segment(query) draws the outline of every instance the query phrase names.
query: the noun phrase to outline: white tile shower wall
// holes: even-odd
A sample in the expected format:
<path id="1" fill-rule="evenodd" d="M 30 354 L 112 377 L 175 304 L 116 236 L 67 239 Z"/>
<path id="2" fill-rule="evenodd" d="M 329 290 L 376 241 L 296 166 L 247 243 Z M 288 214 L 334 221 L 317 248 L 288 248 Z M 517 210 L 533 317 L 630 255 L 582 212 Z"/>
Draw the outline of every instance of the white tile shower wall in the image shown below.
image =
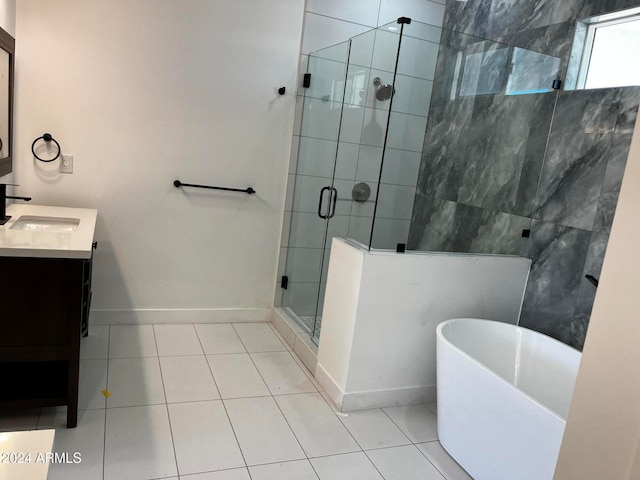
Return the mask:
<path id="1" fill-rule="evenodd" d="M 304 31 L 302 45 L 302 54 L 308 54 L 345 41 L 352 37 L 363 33 L 376 26 L 365 25 L 349 22 L 330 17 L 315 14 L 307 11 L 305 15 Z"/>
<path id="2" fill-rule="evenodd" d="M 350 0 L 348 3 L 343 0 L 307 0 L 306 12 L 317 14 L 334 19 L 370 26 L 377 26 L 378 17 L 380 6 L 380 0 Z"/>
<path id="3" fill-rule="evenodd" d="M 329 234 L 347 236 L 364 243 L 369 242 L 389 102 L 374 101 L 373 77 L 379 76 L 388 84 L 392 81 L 398 38 L 398 34 L 370 31 L 404 16 L 435 26 L 442 25 L 445 0 L 354 0 L 347 2 L 336 0 L 307 0 L 302 51 L 300 58 L 300 78 L 308 69 L 309 53 L 355 38 L 351 45 L 349 78 L 352 89 L 348 87 L 345 103 L 351 105 L 344 110 L 335 178 L 351 182 L 336 182 L 339 192 L 338 215 L 343 214 Z M 322 64 L 322 76 L 314 79 L 305 105 L 304 90 L 299 82 L 293 145 L 291 152 L 285 221 L 292 220 L 293 228 L 283 228 L 280 254 L 287 257 L 290 231 L 296 247 L 321 248 L 322 226 L 316 214 L 319 189 L 304 189 L 311 184 L 321 184 L 332 176 L 339 121 L 341 95 L 336 96 L 331 87 L 334 79 L 344 75 L 346 47 L 338 45 L 314 60 L 314 72 Z M 376 223 L 375 245 L 391 246 L 406 240 L 413 201 L 406 194 L 410 189 L 400 187 L 415 187 L 431 91 L 437 44 L 409 39 L 400 64 L 402 75 L 397 76 L 392 121 L 398 125 L 392 125 L 384 163 L 381 201 L 389 204 L 382 208 L 385 218 Z M 305 282 L 291 281 L 288 293 L 277 287 L 274 305 L 280 305 L 281 299 L 301 305 L 311 304 L 318 290 Z M 369 201 L 365 205 L 351 201 L 351 186 L 362 181 L 368 183 L 372 191 Z M 294 262 L 285 268 L 292 277 L 308 278 L 316 269 L 301 268 L 300 262 Z M 415 58 L 429 59 L 429 65 L 416 65 Z M 278 275 L 284 274 L 285 262 L 281 260 Z M 321 100 L 328 93 L 330 102 Z"/>
<path id="4" fill-rule="evenodd" d="M 447 0 L 424 1 L 426 0 L 381 0 L 380 5 L 380 11 L 378 21 L 378 25 L 383 25 L 395 21 L 398 17 L 403 16 L 409 17 L 416 21 L 437 26 L 441 26 L 444 18 L 444 5 Z"/>

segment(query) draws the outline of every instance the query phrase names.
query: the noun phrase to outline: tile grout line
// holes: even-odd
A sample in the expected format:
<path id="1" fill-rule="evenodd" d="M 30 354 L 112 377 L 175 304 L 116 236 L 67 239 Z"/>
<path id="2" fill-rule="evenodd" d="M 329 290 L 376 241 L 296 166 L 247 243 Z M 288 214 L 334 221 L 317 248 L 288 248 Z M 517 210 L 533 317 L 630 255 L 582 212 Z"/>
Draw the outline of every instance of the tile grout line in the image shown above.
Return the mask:
<path id="1" fill-rule="evenodd" d="M 248 473 L 251 479 L 251 474 L 249 470 L 249 467 L 246 460 L 245 455 L 240 444 L 232 422 L 228 412 L 228 410 L 224 400 L 222 398 L 220 401 L 222 405 L 230 427 L 232 431 L 237 445 L 243 460 L 244 467 Z"/>
<path id="2" fill-rule="evenodd" d="M 91 412 L 101 410 L 108 410 L 112 411 L 123 408 L 142 407 L 148 407 L 162 405 L 166 404 L 171 405 L 186 403 L 199 403 L 223 400 L 236 400 L 251 399 L 271 397 L 286 397 L 298 395 L 321 394 L 326 392 L 314 391 L 316 392 L 301 392 L 285 393 L 273 395 L 273 394 L 243 396 L 212 399 L 204 400 L 193 400 L 173 402 L 154 403 L 150 403 L 130 405 L 124 405 L 105 408 L 95 408 L 79 410 L 80 411 L 86 411 Z M 429 440 L 431 441 L 419 442 L 420 443 L 425 443 L 437 440 Z M 326 401 L 323 396 L 324 401 Z"/>
<path id="3" fill-rule="evenodd" d="M 355 22 L 340 18 L 335 17 L 328 15 L 307 10 L 305 10 L 305 14 L 310 14 L 325 18 L 334 20 L 359 26 L 365 27 L 369 29 L 374 29 L 378 27 L 372 26 L 366 24 Z M 313 51 L 308 53 L 314 53 Z M 328 48 L 327 46 L 323 48 Z M 367 33 L 366 32 L 361 33 Z"/>
<path id="4" fill-rule="evenodd" d="M 316 457 L 310 457 L 304 449 L 303 447 L 302 449 L 305 453 L 306 456 L 307 454 L 307 460 L 311 463 L 310 461 L 313 458 L 331 457 L 334 456 L 345 455 L 351 453 L 358 453 L 356 452 L 350 452 L 334 454 L 327 455 L 323 455 Z M 349 430 L 344 424 L 344 423 L 340 417 L 339 419 L 344 427 L 349 433 L 353 438 L 356 444 L 360 447 L 360 451 L 363 451 L 368 459 L 373 465 L 376 469 L 377 471 L 377 468 L 366 454 L 366 450 L 364 450 L 357 440 L 353 436 Z M 276 405 L 277 405 L 283 417 L 284 418 L 299 444 L 301 444 L 300 443 L 295 434 L 295 433 L 289 424 L 288 420 L 287 420 L 279 406 L 277 401 L 276 400 Z M 297 460 L 290 460 L 292 461 L 278 462 L 270 462 L 263 464 L 258 464 L 261 465 L 275 465 L 283 463 L 292 462 Z M 369 449 L 372 450 L 380 450 L 390 448 L 395 448 L 401 446 L 409 446 L 407 445 L 394 445 L 396 446 L 388 447 L 384 447 L 377 449 Z M 284 396 L 297 395 L 306 394 L 302 392 L 300 393 L 293 393 L 289 394 L 279 395 L 278 396 Z M 270 394 L 272 395 L 265 395 L 267 396 L 271 396 L 275 402 L 277 396 L 276 395 Z M 295 352 L 294 352 L 287 350 L 292 358 L 293 357 L 294 357 Z M 433 441 L 419 442 L 420 443 L 432 443 L 438 441 L 436 440 L 431 440 Z M 104 468 L 105 461 L 104 458 L 104 453 L 105 449 L 103 447 L 103 470 Z M 429 462 L 432 463 L 426 455 L 421 451 L 420 450 L 421 455 L 426 457 Z M 304 370 L 301 365 L 297 362 L 296 361 L 297 366 L 304 371 Z M 317 474 L 316 470 L 315 469 L 312 463 L 311 466 L 315 473 Z M 434 464 L 434 468 L 441 474 L 443 474 L 437 468 Z M 168 410 L 169 403 L 170 402 L 165 401 Z M 428 408 L 424 405 L 428 412 L 433 414 Z M 245 462 L 245 466 L 246 470 L 248 470 L 248 466 L 246 464 L 246 459 Z M 389 419 L 391 419 L 387 413 L 383 411 Z M 416 443 L 409 441 L 415 446 L 417 446 L 417 443 Z M 259 371 L 258 372 L 263 380 L 265 379 L 262 376 Z M 163 386 L 163 390 L 164 388 L 164 380 L 162 376 Z M 226 410 L 226 404 L 225 407 L 225 411 L 227 414 L 228 419 L 228 413 Z M 323 400 L 327 403 L 326 399 L 323 396 Z M 113 407 L 116 408 L 128 408 L 126 407 Z M 392 423 L 397 426 L 397 425 L 392 419 Z M 273 329 L 273 325 L 269 325 L 270 328 Z M 258 353 L 269 353 L 267 352 L 255 352 Z M 187 402 L 175 402 L 178 403 L 189 403 Z M 155 339 L 155 328 L 154 330 L 154 341 Z M 105 437 L 106 435 L 106 424 L 105 426 Z M 249 357 L 253 360 L 253 359 L 249 353 Z M 366 409 L 369 410 L 378 410 L 377 409 L 370 409 Z M 165 400 L 166 398 L 166 389 L 165 391 Z M 175 442 L 174 444 L 174 453 L 175 451 Z M 252 478 L 250 473 L 249 471 L 250 478 Z M 280 351 L 278 351 L 278 353 L 283 353 Z M 106 415 L 106 408 L 105 410 L 105 417 Z M 172 442 L 173 440 L 173 433 L 172 435 Z M 177 458 L 176 460 L 176 467 L 177 465 Z M 206 358 L 206 354 L 203 354 L 205 357 Z M 250 397 L 243 397 L 246 398 L 252 398 Z M 200 342 L 199 335 L 198 337 L 198 338 Z M 232 428 L 233 430 L 233 424 L 232 426 L 231 424 Z M 237 435 L 236 437 L 236 442 L 237 440 Z M 243 455 L 243 460 L 244 458 L 244 453 Z M 229 418 L 229 422 L 231 423 L 230 420 Z M 304 372 L 305 374 L 308 372 Z M 223 404 L 224 406 L 224 402 L 223 400 Z M 170 422 L 170 418 L 169 416 L 169 420 Z M 235 432 L 234 430 L 234 434 L 235 436 Z M 402 432 L 403 434 L 404 436 L 404 432 Z M 108 366 L 108 361 L 107 364 Z M 255 362 L 254 365 L 255 367 Z M 106 446 L 106 441 L 105 444 Z M 230 470 L 232 469 L 227 469 Z"/>
<path id="5" fill-rule="evenodd" d="M 380 408 L 383 412 L 391 421 L 395 425 L 411 443 L 429 462 L 443 477 L 447 480 L 445 476 L 440 471 L 430 460 L 422 451 L 421 449 L 417 447 L 417 443 L 431 443 L 429 442 L 415 442 L 410 438 L 408 436 L 383 408 Z M 433 415 L 433 413 L 423 403 L 418 405 L 423 405 L 426 410 Z M 435 439 L 437 440 L 432 441 L 439 441 L 439 439 Z"/>
<path id="6" fill-rule="evenodd" d="M 307 135 L 297 135 L 297 137 L 302 138 L 315 140 L 319 140 L 329 142 L 336 142 L 339 140 L 328 138 L 318 137 Z M 383 147 L 378 145 L 365 144 L 353 142 L 348 141 L 340 140 L 340 143 L 343 143 L 356 146 L 364 146 L 374 148 L 378 148 L 383 149 Z M 418 153 L 422 153 L 422 151 L 411 150 L 400 148 L 391 147 L 387 147 L 386 150 L 393 150 L 403 152 Z M 428 119 L 428 116 L 413 115 L 414 116 Z M 291 172 L 287 175 L 304 175 L 297 173 L 291 173 Z M 350 179 L 345 179 L 338 177 L 339 179 L 346 180 Z M 371 108 L 369 107 L 362 107 L 365 108 Z M 251 323 L 250 321 L 245 323 Z M 322 177 L 325 178 L 330 178 L 328 177 Z M 411 115 L 413 114 L 406 114 Z"/>
<path id="7" fill-rule="evenodd" d="M 271 397 L 275 397 L 275 396 L 265 379 L 263 375 L 260 371 L 251 354 L 252 353 L 276 353 L 274 352 L 247 352 L 250 359 L 253 365 L 264 384 L 269 392 Z M 273 398 L 273 399 L 275 403 L 275 398 Z"/>
<path id="8" fill-rule="evenodd" d="M 104 480 L 105 476 L 106 468 L 106 450 L 107 430 L 107 426 L 106 422 L 107 418 L 107 402 L 108 398 L 106 396 L 104 402 L 105 407 L 104 418 L 103 446 L 103 455 L 102 457 L 103 461 L 102 476 L 102 480 Z M 109 355 L 111 346 L 111 327 L 109 324 L 107 331 L 107 359 L 106 380 L 105 390 L 108 392 L 109 367 L 110 363 Z"/>
<path id="9" fill-rule="evenodd" d="M 300 392 L 278 395 L 273 394 L 255 397 L 239 397 L 242 398 L 257 398 L 270 396 L 276 404 L 282 416 L 293 434 L 306 457 L 315 474 L 319 477 L 318 473 L 311 462 L 311 459 L 318 458 L 343 456 L 353 453 L 358 453 L 358 451 L 329 454 L 315 457 L 310 456 L 302 446 L 299 440 L 281 409 L 276 399 L 280 396 L 303 395 L 308 395 L 310 392 Z M 344 423 L 343 419 L 336 415 L 344 427 L 353 439 L 356 444 L 365 455 L 368 460 L 380 474 L 382 478 L 384 478 L 376 466 L 367 454 L 367 451 L 382 450 L 407 446 L 410 445 L 395 445 L 387 447 L 376 448 L 364 450 L 360 444 L 348 428 Z M 168 416 L 170 432 L 172 439 L 172 443 L 174 450 L 174 455 L 178 471 L 177 457 L 173 435 L 172 431 L 171 420 L 168 409 L 171 404 L 167 401 L 166 392 L 160 361 L 162 357 L 158 356 L 158 362 L 161 374 L 161 378 L 165 400 L 164 402 Z M 89 411 L 98 410 L 104 410 L 103 415 L 104 429 L 103 442 L 102 477 L 104 480 L 106 465 L 106 438 L 107 434 L 106 421 L 107 409 L 105 405 L 105 408 L 93 409 L 84 409 Z M 430 459 L 418 446 L 420 444 L 428 444 L 438 442 L 438 439 L 418 442 L 414 442 L 409 439 L 410 444 L 415 446 L 420 452 L 422 457 L 425 457 L 429 463 L 433 465 L 436 470 L 445 479 L 447 478 Z M 230 420 L 224 401 L 221 399 L 227 418 L 231 427 L 243 458 L 245 466 L 239 468 L 248 472 L 249 478 L 253 478 L 246 462 L 245 458 Z M 276 465 L 286 463 L 305 460 L 303 458 L 298 460 L 275 461 L 254 465 Z M 107 331 L 107 356 L 112 346 L 110 340 L 110 327 Z M 305 374 L 307 378 L 311 378 L 307 372 L 306 367 L 296 360 L 296 364 Z M 315 393 L 320 393 L 323 400 L 330 408 L 333 413 L 333 408 L 314 384 Z M 398 425 L 390 416 L 388 413 L 380 408 L 384 413 L 401 432 L 406 435 Z M 295 362 L 297 356 L 293 350 L 285 350 Z M 258 373 L 265 384 L 264 379 L 262 375 L 253 361 L 251 354 L 247 352 Z M 107 389 L 109 377 L 108 374 L 110 365 L 109 358 L 107 358 L 107 373 L 106 377 Z M 437 416 L 424 402 L 422 405 L 431 415 Z M 41 409 L 36 425 L 39 425 L 42 419 L 43 413 Z M 202 402 L 202 400 L 195 400 L 191 402 L 173 402 L 176 403 L 193 403 Z M 227 469 L 210 471 L 215 472 L 227 470 L 232 470 L 239 467 L 235 467 Z M 282 351 L 276 351 L 274 352 L 252 352 L 255 353 L 282 353 Z M 196 329 L 196 335 L 202 349 L 202 342 L 198 335 Z M 274 325 L 267 322 L 273 334 Z M 157 349 L 157 339 L 155 335 L 155 327 L 154 330 L 154 341 Z M 112 407 L 115 408 L 131 408 L 131 406 Z M 378 409 L 374 408 L 370 408 L 365 410 L 373 411 Z M 214 376 L 209 364 L 208 366 L 212 376 Z M 279 337 L 278 339 L 282 344 L 282 341 Z M 203 354 L 206 361 L 206 354 Z M 195 329 L 195 324 L 191 326 Z M 198 472 L 201 474 L 207 472 Z M 93 359 L 96 360 L 103 360 L 101 359 Z M 206 400 L 209 401 L 216 401 L 214 400 Z M 150 404 L 153 405 L 160 405 L 158 404 Z"/>
<path id="10" fill-rule="evenodd" d="M 376 27 L 374 28 L 378 28 L 380 25 L 380 18 L 382 7 L 382 0 L 380 0 L 378 6 L 378 13 L 376 21 Z"/>
<path id="11" fill-rule="evenodd" d="M 198 333 L 198 329 L 196 328 L 194 323 L 194 328 L 196 332 L 196 336 L 198 339 L 198 341 L 203 352 L 203 356 L 208 369 L 213 380 L 216 391 L 218 394 L 219 399 L 222 400 L 222 396 L 220 390 L 217 385 L 217 383 L 206 354 L 201 340 Z"/>
<path id="12" fill-rule="evenodd" d="M 306 458 L 309 462 L 309 456 L 306 450 L 301 443 L 298 437 L 295 433 L 288 420 L 279 405 L 269 387 L 262 374 L 257 367 L 254 360 L 248 351 L 248 355 L 258 374 L 270 393 L 271 393 L 270 397 L 275 404 L 283 419 L 284 419 L 292 434 Z"/>
<path id="13" fill-rule="evenodd" d="M 102 474 L 101 479 L 104 480 L 105 475 L 106 463 L 106 439 L 107 431 L 106 420 L 107 410 L 105 407 L 104 411 L 103 420 L 104 424 L 103 433 L 103 447 L 102 464 L 103 462 Z"/>
<path id="14" fill-rule="evenodd" d="M 407 439 L 411 444 L 415 445 L 411 438 L 407 435 L 404 431 L 391 417 L 385 410 L 384 408 L 389 408 L 387 407 L 381 407 L 380 409 L 389 419 L 402 433 Z"/>
<path id="15" fill-rule="evenodd" d="M 171 418 L 169 410 L 169 405 L 167 401 L 166 390 L 164 383 L 164 380 L 162 372 L 162 368 L 160 362 L 160 357 L 158 354 L 158 363 L 165 401 L 164 405 L 169 425 L 169 430 L 171 438 L 172 446 L 174 454 L 174 460 L 176 468 L 176 472 L 179 479 L 180 472 L 178 463 L 174 437 L 173 436 L 173 431 L 171 422 Z M 155 345 L 159 355 L 157 336 L 156 338 L 155 324 L 153 325 L 153 332 Z"/>
<path id="16" fill-rule="evenodd" d="M 314 473 L 318 479 L 320 479 L 320 475 L 313 464 L 310 460 L 311 459 L 307 459 L 307 461 L 311 467 Z"/>
<path id="17" fill-rule="evenodd" d="M 274 397 L 270 389 L 256 365 L 239 333 L 236 329 L 233 322 L 231 325 L 246 351 L 247 349 L 246 355 L 247 354 L 257 372 L 267 389 L 271 395 L 269 395 L 274 403 L 275 403 L 286 423 L 301 449 L 307 458 L 306 452 L 302 446 L 299 441 L 281 410 Z M 222 401 L 235 437 L 242 455 L 248 472 L 251 478 L 251 473 L 249 469 L 249 465 L 247 463 L 238 440 L 230 418 L 228 414 L 227 408 L 224 400 Z"/>
<path id="18" fill-rule="evenodd" d="M 246 345 L 241 336 L 235 327 L 233 322 L 230 324 L 232 328 L 239 340 L 245 350 L 244 354 L 245 353 L 248 354 L 249 352 Z"/>
<path id="19" fill-rule="evenodd" d="M 367 451 L 365 451 L 363 452 L 366 457 L 383 479 L 385 478 L 380 471 L 377 466 L 369 456 L 367 453 Z M 391 448 L 393 448 L 392 446 Z"/>
<path id="20" fill-rule="evenodd" d="M 302 371 L 303 373 L 311 383 L 316 391 L 316 392 L 321 393 L 321 392 L 316 385 L 317 381 L 308 369 L 300 357 L 296 353 L 294 350 L 287 351 L 292 358 L 296 364 Z"/>
<path id="21" fill-rule="evenodd" d="M 329 408 L 331 412 L 339 421 L 345 430 L 358 446 L 361 452 L 365 452 L 365 451 L 348 428 L 346 426 L 339 415 L 334 411 L 333 407 L 322 394 L 318 392 L 322 400 Z M 354 453 L 358 453 L 356 452 L 347 452 L 342 454 Z"/>
<path id="22" fill-rule="evenodd" d="M 289 345 L 289 344 L 282 334 L 279 332 L 277 328 L 272 321 L 268 321 L 270 322 L 266 322 L 269 326 L 272 331 L 283 345 L 287 351 L 289 351 L 293 350 L 293 347 Z"/>
<path id="23" fill-rule="evenodd" d="M 311 465 L 310 458 L 312 458 L 303 446 L 288 420 L 274 396 L 272 395 L 272 399 L 285 422 L 289 428 L 292 434 L 306 458 L 306 459 Z M 295 394 L 298 395 L 300 394 Z"/>
<path id="24" fill-rule="evenodd" d="M 418 448 L 416 443 L 414 444 L 419 452 L 419 453 L 423 455 L 427 460 L 440 474 L 446 480 L 447 480 L 447 478 L 445 474 L 435 465 L 422 449 Z M 431 443 L 429 442 L 420 442 L 423 443 Z"/>

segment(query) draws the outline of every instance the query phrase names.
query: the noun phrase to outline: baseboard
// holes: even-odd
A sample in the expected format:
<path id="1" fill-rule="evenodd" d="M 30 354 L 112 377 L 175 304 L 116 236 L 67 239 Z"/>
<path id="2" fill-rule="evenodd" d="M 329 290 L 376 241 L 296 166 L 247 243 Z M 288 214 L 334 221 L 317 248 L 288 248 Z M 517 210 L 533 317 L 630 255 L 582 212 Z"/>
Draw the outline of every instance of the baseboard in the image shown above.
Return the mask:
<path id="1" fill-rule="evenodd" d="M 282 336 L 286 341 L 293 351 L 295 343 L 296 336 L 296 332 L 293 327 L 292 322 L 286 315 L 280 307 L 275 307 L 272 313 L 271 320 L 270 320 L 272 324 Z"/>
<path id="2" fill-rule="evenodd" d="M 343 411 L 342 405 L 344 397 L 344 393 L 322 366 L 318 362 L 316 369 L 315 377 L 318 382 L 324 389 L 326 393 L 330 398 L 334 405 L 339 411 Z"/>
<path id="3" fill-rule="evenodd" d="M 341 411 L 345 412 L 377 408 L 418 404 L 436 402 L 436 385 L 431 386 L 419 387 L 411 387 L 385 390 L 349 393 L 345 393 L 342 402 Z"/>
<path id="4" fill-rule="evenodd" d="M 272 324 L 302 361 L 312 374 L 315 376 L 316 372 L 317 358 L 317 346 L 311 340 L 307 333 L 299 331 L 300 327 L 289 317 L 283 309 L 277 307 L 272 310 L 272 315 L 270 320 Z"/>
<path id="5" fill-rule="evenodd" d="M 271 321 L 272 309 L 250 309 L 148 309 L 126 310 L 91 310 L 89 321 L 90 325 L 146 324 L 185 324 L 194 323 L 267 322 Z"/>
<path id="6" fill-rule="evenodd" d="M 378 408 L 435 402 L 436 398 L 436 386 L 416 387 L 374 391 L 347 393 L 343 392 L 333 379 L 326 371 L 321 364 L 317 364 L 315 377 L 336 406 L 341 412 L 345 412 Z"/>

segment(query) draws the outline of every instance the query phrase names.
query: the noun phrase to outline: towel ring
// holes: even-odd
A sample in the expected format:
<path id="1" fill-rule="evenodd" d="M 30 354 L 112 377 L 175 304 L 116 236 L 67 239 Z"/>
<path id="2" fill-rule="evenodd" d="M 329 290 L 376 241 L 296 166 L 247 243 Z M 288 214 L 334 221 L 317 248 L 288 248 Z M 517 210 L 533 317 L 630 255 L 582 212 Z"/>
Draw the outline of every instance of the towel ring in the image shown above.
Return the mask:
<path id="1" fill-rule="evenodd" d="M 40 161 L 46 163 L 51 162 L 55 160 L 60 156 L 61 150 L 59 143 L 48 133 L 46 133 L 34 140 L 31 147 L 32 152 L 35 158 Z M 42 139 L 46 142 L 53 141 L 57 147 L 58 151 L 54 158 L 48 159 L 43 159 L 38 156 L 35 152 L 35 143 Z"/>

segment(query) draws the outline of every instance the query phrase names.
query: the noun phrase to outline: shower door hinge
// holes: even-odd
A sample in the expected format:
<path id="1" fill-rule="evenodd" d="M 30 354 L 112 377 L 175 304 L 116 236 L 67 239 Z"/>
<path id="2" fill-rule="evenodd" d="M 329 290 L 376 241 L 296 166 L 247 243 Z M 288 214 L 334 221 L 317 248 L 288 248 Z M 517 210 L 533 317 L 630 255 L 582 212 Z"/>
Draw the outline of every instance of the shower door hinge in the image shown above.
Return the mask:
<path id="1" fill-rule="evenodd" d="M 561 80 L 557 79 L 555 80 L 554 80 L 552 84 L 552 88 L 555 90 L 560 90 L 561 86 Z"/>
<path id="2" fill-rule="evenodd" d="M 288 289 L 288 276 L 285 275 L 281 277 L 281 288 L 284 289 Z"/>
<path id="3" fill-rule="evenodd" d="M 305 88 L 309 88 L 311 84 L 311 73 L 305 73 L 303 77 L 303 85 L 301 85 Z"/>

